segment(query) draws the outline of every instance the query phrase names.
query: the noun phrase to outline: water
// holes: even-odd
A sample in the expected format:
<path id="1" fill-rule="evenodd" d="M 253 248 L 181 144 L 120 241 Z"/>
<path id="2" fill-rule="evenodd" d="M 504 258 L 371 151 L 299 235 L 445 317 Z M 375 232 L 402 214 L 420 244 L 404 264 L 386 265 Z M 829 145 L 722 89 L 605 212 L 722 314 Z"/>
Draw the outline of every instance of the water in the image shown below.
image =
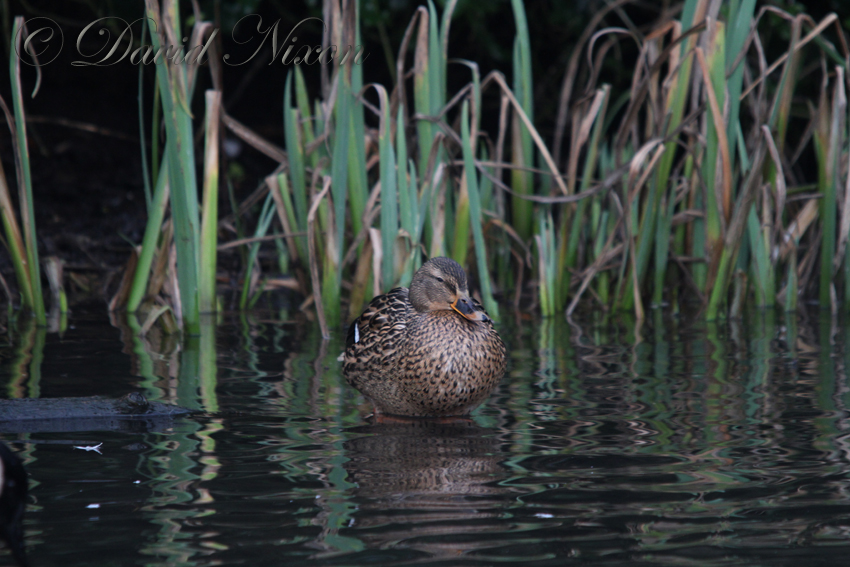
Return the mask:
<path id="1" fill-rule="evenodd" d="M 497 393 L 466 422 L 373 425 L 363 418 L 370 410 L 340 375 L 341 335 L 325 344 L 313 323 L 267 315 L 227 318 L 184 346 L 153 332 L 145 341 L 98 315 L 76 314 L 62 337 L 23 327 L 1 348 L 3 396 L 121 395 L 135 389 L 154 399 L 202 410 L 196 417 L 176 419 L 159 430 L 0 433 L 24 460 L 30 475 L 30 500 L 25 521 L 27 550 L 33 566 L 144 565 L 346 566 L 351 565 L 734 565 L 807 566 L 843 564 L 850 551 L 850 391 L 847 374 L 850 332 L 826 317 L 797 322 L 755 314 L 745 322 L 711 327 L 703 322 L 658 318 L 636 331 L 632 322 L 620 319 L 617 325 L 582 325 L 508 317 L 501 329 L 510 350 L 510 371 Z M 0 565 L 12 564 L 6 548 L 2 548 Z M 100 452 L 73 448 L 101 444 Z"/>

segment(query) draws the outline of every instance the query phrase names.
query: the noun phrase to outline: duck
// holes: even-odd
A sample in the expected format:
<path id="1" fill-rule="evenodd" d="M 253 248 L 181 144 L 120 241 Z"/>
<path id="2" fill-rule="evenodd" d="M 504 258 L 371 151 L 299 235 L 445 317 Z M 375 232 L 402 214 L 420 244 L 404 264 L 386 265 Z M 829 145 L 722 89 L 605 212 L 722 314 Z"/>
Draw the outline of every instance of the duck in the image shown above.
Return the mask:
<path id="1" fill-rule="evenodd" d="M 28 565 L 25 553 L 23 534 L 22 519 L 26 504 L 27 494 L 27 474 L 19 458 L 4 443 L 0 442 L 0 537 L 6 540 L 12 555 L 19 566 L 24 567 Z"/>
<path id="2" fill-rule="evenodd" d="M 360 392 L 372 404 L 376 418 L 384 415 L 408 417 L 463 417 L 484 402 L 503 378 L 507 365 L 506 348 L 491 319 L 480 304 L 469 295 L 466 273 L 457 261 L 444 257 L 435 257 L 424 263 L 414 275 L 409 288 L 398 287 L 374 298 L 362 314 L 351 323 L 346 338 L 346 348 L 343 354 L 343 374 L 348 384 Z"/>

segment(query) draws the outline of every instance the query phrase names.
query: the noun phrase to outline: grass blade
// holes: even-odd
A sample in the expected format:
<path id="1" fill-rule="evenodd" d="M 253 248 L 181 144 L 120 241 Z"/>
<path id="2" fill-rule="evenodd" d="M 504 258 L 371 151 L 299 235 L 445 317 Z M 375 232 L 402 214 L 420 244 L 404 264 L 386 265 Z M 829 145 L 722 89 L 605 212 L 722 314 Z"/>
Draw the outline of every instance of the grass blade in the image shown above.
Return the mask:
<path id="1" fill-rule="evenodd" d="M 42 291 L 37 243 L 30 163 L 27 142 L 26 123 L 20 74 L 21 59 L 16 55 L 23 52 L 21 48 L 21 30 L 24 24 L 24 18 L 19 16 L 14 19 L 12 38 L 17 42 L 10 51 L 10 68 L 16 139 L 16 152 L 20 166 L 20 197 L 21 217 L 31 292 L 23 297 L 31 297 L 32 302 L 29 306 L 33 311 L 38 326 L 46 326 L 46 315 Z"/>
<path id="2" fill-rule="evenodd" d="M 469 210 L 472 221 L 472 229 L 476 252 L 476 256 L 482 299 L 485 308 L 492 318 L 498 320 L 499 316 L 498 306 L 492 295 L 489 272 L 487 265 L 486 247 L 482 227 L 484 219 L 481 209 L 477 174 L 474 164 L 475 150 L 470 136 L 469 119 L 469 106 L 468 101 L 464 101 L 461 114 L 461 124 L 464 166 L 464 173 L 469 199 Z"/>
<path id="3" fill-rule="evenodd" d="M 219 148 L 220 144 L 219 133 L 221 102 L 221 91 L 208 90 L 206 94 L 206 115 L 205 122 L 206 134 L 204 158 L 203 205 L 201 227 L 199 285 L 199 309 L 203 313 L 216 311 L 216 297 L 215 292 L 218 212 L 219 160 Z"/>

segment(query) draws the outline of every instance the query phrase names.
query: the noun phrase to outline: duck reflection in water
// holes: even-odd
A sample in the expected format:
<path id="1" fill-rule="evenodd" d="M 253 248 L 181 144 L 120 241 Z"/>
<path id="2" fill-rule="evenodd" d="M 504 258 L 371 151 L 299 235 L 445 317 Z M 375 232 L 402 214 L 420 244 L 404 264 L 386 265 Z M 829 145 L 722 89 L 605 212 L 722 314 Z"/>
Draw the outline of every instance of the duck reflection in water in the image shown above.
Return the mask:
<path id="1" fill-rule="evenodd" d="M 394 547 L 414 549 L 435 556 L 453 557 L 482 547 L 481 532 L 498 532 L 505 527 L 498 522 L 505 504 L 498 499 L 513 490 L 498 485 L 510 475 L 501 462 L 508 458 L 496 431 L 483 428 L 466 419 L 447 420 L 412 419 L 403 421 L 362 426 L 348 431 L 367 434 L 344 443 L 347 460 L 344 465 L 350 482 L 357 484 L 352 493 L 358 508 L 351 527 L 357 530 L 356 537 L 373 549 L 390 544 Z M 471 533 L 480 534 L 466 542 L 462 536 Z M 446 535 L 459 536 L 447 541 Z"/>

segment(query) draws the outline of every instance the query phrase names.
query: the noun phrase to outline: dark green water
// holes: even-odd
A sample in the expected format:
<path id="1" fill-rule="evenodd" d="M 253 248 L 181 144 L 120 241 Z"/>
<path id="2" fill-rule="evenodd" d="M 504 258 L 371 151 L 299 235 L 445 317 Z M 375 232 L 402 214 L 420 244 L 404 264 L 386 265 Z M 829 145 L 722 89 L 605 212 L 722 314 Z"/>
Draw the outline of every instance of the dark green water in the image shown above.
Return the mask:
<path id="1" fill-rule="evenodd" d="M 136 389 L 150 398 L 202 410 L 196 417 L 177 419 L 157 430 L 0 433 L 25 462 L 30 476 L 30 500 L 25 522 L 27 550 L 33 566 L 114 565 L 316 565 L 714 565 L 829 566 L 850 563 L 850 383 L 850 332 L 826 318 L 790 324 L 756 315 L 741 324 L 715 326 L 678 320 L 650 321 L 637 333 L 629 320 L 607 327 L 514 319 L 508 313 L 501 329 L 510 349 L 510 371 L 500 388 L 469 422 L 372 425 L 363 418 L 369 410 L 340 374 L 341 335 L 323 343 L 316 325 L 264 316 L 227 318 L 184 346 L 154 335 L 143 341 L 98 316 L 75 315 L 63 336 L 19 328 L 2 348 L 2 397 L 101 395 L 118 396 Z M 12 564 L 6 549 L 0 547 L 0 565 Z M 101 444 L 101 454 L 72 447 Z"/>

